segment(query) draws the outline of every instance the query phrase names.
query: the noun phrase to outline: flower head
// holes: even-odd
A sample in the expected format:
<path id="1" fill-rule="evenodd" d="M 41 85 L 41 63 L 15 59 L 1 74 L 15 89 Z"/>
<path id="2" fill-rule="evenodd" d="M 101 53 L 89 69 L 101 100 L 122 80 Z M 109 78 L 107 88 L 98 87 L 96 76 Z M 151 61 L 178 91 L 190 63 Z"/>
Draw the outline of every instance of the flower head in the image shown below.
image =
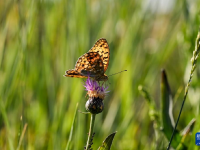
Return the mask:
<path id="1" fill-rule="evenodd" d="M 84 86 L 88 92 L 87 93 L 87 94 L 89 97 L 88 101 L 87 101 L 85 106 L 87 110 L 93 114 L 97 114 L 102 112 L 104 108 L 103 99 L 104 99 L 106 95 L 109 91 L 107 91 L 108 87 L 104 87 L 99 85 L 97 81 L 95 80 L 90 79 L 88 75 L 88 79 L 86 81 Z"/>
<path id="2" fill-rule="evenodd" d="M 105 98 L 106 94 L 106 93 L 110 92 L 106 90 L 109 88 L 107 87 L 100 86 L 96 80 L 93 80 L 88 77 L 88 79 L 86 81 L 84 86 L 88 92 L 87 95 L 92 98 L 99 98 L 103 100 Z"/>

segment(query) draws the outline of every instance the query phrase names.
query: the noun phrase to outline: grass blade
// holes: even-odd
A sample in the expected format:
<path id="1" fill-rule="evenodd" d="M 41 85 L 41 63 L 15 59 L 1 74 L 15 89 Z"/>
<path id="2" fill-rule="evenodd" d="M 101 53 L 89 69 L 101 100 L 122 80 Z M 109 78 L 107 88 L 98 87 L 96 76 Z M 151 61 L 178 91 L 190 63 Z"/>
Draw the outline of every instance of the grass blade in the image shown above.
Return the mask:
<path id="1" fill-rule="evenodd" d="M 19 150 L 22 143 L 22 141 L 24 137 L 27 127 L 27 125 L 29 124 L 25 123 L 22 133 L 20 139 L 17 149 L 18 150 Z"/>
<path id="2" fill-rule="evenodd" d="M 196 122 L 196 119 L 192 119 L 189 123 L 184 129 L 181 134 L 182 136 L 181 142 L 176 149 L 178 150 L 182 150 L 187 149 L 187 148 L 186 144 L 187 146 L 193 138 L 191 134 L 190 134 L 193 130 L 194 126 Z"/>
<path id="3" fill-rule="evenodd" d="M 72 124 L 70 133 L 68 141 L 66 148 L 66 150 L 69 150 L 70 148 L 70 146 L 72 139 L 73 132 L 75 120 L 78 106 L 78 103 L 77 103 L 74 115 L 73 119 L 73 123 Z"/>

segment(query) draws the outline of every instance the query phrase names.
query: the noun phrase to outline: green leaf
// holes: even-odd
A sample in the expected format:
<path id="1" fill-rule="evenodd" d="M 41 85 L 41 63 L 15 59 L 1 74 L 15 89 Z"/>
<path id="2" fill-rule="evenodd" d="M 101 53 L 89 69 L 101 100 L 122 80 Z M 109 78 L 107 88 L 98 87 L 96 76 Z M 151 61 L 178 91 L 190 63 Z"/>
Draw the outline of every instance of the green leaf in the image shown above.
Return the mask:
<path id="1" fill-rule="evenodd" d="M 77 103 L 74 115 L 73 119 L 73 123 L 72 124 L 70 133 L 68 141 L 66 148 L 66 150 L 69 150 L 70 149 L 70 145 L 72 140 L 73 131 L 75 122 L 76 115 L 78 106 L 78 103 Z"/>
<path id="2" fill-rule="evenodd" d="M 173 107 L 172 98 L 170 87 L 167 78 L 167 74 L 166 76 L 165 70 L 162 70 L 161 81 L 161 120 L 162 130 L 168 140 L 170 140 L 171 136 L 173 132 L 174 126 L 174 120 L 172 112 Z M 177 147 L 181 140 L 181 136 L 178 131 L 175 131 L 174 140 L 173 138 L 172 145 L 174 148 Z"/>
<path id="3" fill-rule="evenodd" d="M 112 143 L 113 140 L 116 133 L 117 132 L 115 132 L 111 134 L 103 141 L 102 145 L 97 149 L 100 150 L 110 150 Z"/>

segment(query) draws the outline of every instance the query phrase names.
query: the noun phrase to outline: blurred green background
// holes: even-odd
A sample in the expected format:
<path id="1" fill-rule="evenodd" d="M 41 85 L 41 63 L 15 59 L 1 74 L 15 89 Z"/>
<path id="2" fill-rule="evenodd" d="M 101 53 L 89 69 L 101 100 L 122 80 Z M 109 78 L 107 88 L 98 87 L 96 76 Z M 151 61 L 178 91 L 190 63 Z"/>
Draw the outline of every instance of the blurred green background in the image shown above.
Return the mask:
<path id="1" fill-rule="evenodd" d="M 127 69 L 128 71 L 109 78 L 109 93 L 104 102 L 105 108 L 102 114 L 97 115 L 94 129 L 95 133 L 93 149 L 97 149 L 108 135 L 114 131 L 118 131 L 112 145 L 112 150 L 146 150 L 155 148 L 155 135 L 152 122 L 149 117 L 149 107 L 147 103 L 138 91 L 138 85 L 144 85 L 154 100 L 159 110 L 160 104 L 160 81 L 161 67 L 166 70 L 174 102 L 174 118 L 177 119 L 184 93 L 184 89 L 190 74 L 192 52 L 195 46 L 195 41 L 200 23 L 200 1 L 196 0 L 192 1 L 188 0 L 177 1 L 171 0 L 167 1 L 151 0 L 80 0 L 30 0 L 26 1 L 20 0 L 0 0 L 0 7 L 0 149 L 14 149 L 18 147 L 24 126 L 28 125 L 21 143 L 20 149 L 65 150 L 68 140 L 76 106 L 79 102 L 78 109 L 85 112 L 86 92 L 83 86 L 83 79 L 62 77 L 66 70 L 74 68 L 76 60 L 90 49 L 99 38 L 106 38 L 110 48 L 110 62 L 106 75 L 112 74 Z M 195 144 L 194 134 L 200 129 L 199 115 L 200 85 L 200 64 L 198 64 L 194 76 L 178 127 L 181 131 L 193 117 L 197 119 L 191 142 L 189 144 L 190 149 L 199 149 Z M 71 148 L 76 150 L 83 149 L 86 144 L 90 115 L 77 113 L 72 139 Z M 167 142 L 163 142 L 158 149 L 163 149 L 167 147 Z"/>

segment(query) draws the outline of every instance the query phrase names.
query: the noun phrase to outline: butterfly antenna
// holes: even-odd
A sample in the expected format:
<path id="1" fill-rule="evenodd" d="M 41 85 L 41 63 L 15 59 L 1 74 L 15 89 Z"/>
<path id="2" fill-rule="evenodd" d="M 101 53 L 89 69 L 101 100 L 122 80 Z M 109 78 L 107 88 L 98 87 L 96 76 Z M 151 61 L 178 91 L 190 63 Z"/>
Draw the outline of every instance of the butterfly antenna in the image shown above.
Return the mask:
<path id="1" fill-rule="evenodd" d="M 123 72 L 128 70 L 124 70 L 110 75 L 108 75 L 109 77 Z"/>

